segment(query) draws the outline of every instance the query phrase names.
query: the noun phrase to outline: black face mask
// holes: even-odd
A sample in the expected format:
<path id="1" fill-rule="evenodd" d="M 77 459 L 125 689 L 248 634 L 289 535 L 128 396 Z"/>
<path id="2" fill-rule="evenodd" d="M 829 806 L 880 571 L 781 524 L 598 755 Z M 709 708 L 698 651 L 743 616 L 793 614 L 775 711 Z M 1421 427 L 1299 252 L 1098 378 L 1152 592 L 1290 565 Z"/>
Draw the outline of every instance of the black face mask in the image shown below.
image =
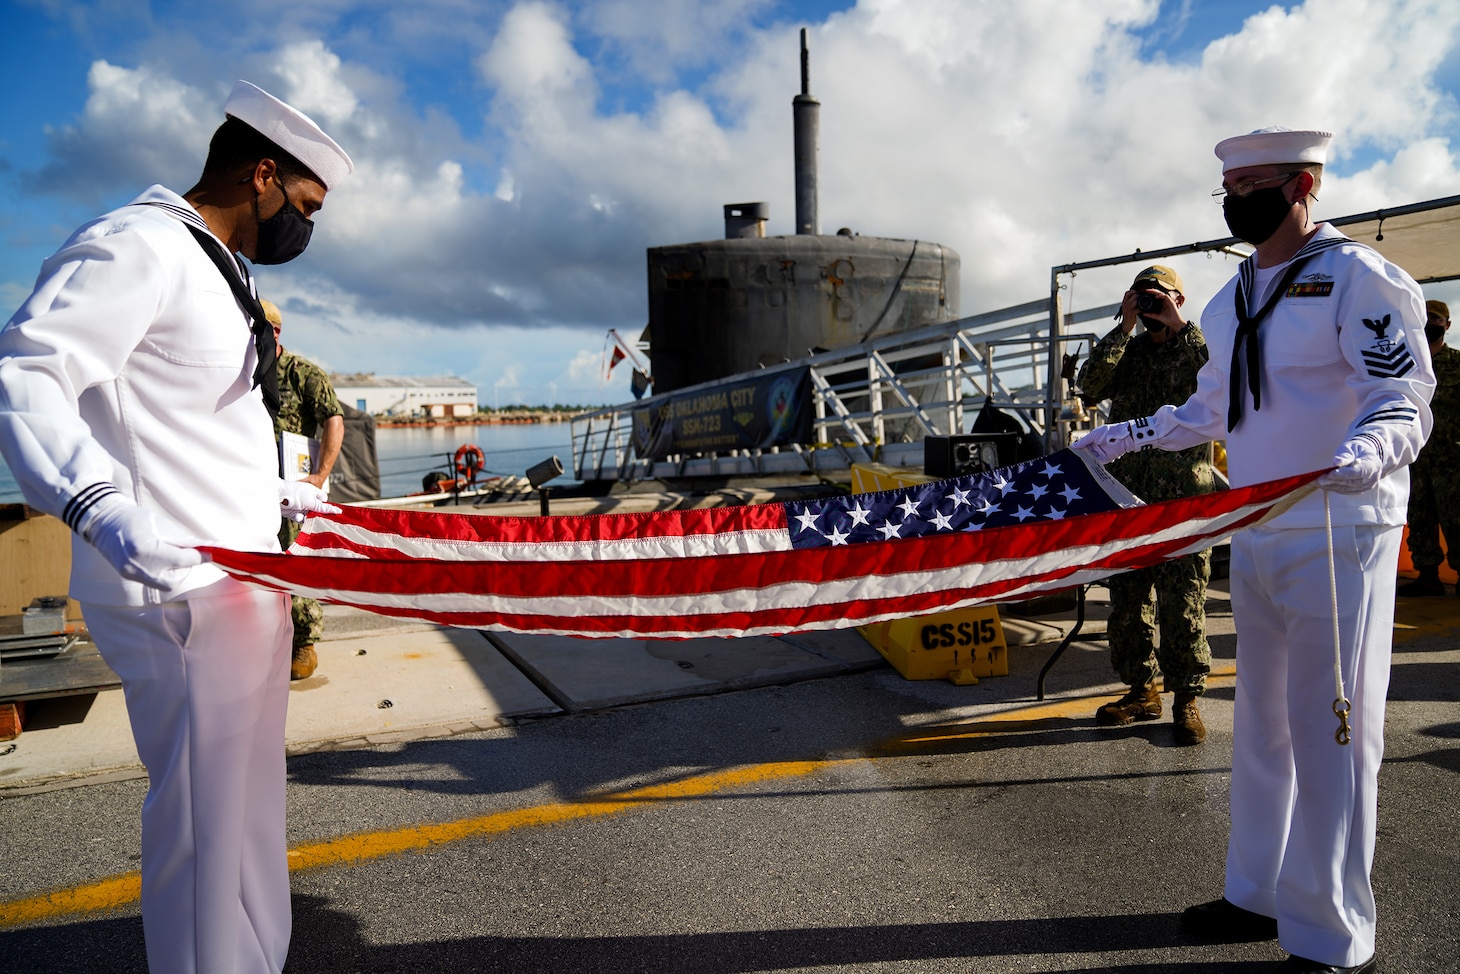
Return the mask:
<path id="1" fill-rule="evenodd" d="M 1426 325 L 1424 330 L 1427 342 L 1432 345 L 1443 340 L 1447 328 L 1443 326 L 1434 326 Z"/>
<path id="2" fill-rule="evenodd" d="M 254 262 L 260 264 L 281 264 L 289 261 L 300 255 L 306 249 L 312 234 L 313 224 L 290 201 L 281 184 L 281 189 L 284 193 L 284 204 L 278 212 L 269 218 L 258 221 L 257 245 Z M 257 215 L 257 199 L 255 205 Z"/>
<path id="3" fill-rule="evenodd" d="M 1224 216 L 1228 227 L 1233 235 L 1254 245 L 1259 245 L 1273 236 L 1292 206 L 1283 193 L 1286 180 L 1281 185 L 1254 191 L 1241 197 L 1228 194 L 1223 201 Z"/>

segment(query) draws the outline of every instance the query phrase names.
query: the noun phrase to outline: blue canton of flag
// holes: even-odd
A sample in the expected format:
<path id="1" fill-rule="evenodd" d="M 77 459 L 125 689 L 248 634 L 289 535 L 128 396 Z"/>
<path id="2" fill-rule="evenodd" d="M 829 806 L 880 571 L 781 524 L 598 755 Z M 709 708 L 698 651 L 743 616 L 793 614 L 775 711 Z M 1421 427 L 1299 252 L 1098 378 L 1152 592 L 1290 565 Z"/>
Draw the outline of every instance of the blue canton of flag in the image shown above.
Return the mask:
<path id="1" fill-rule="evenodd" d="M 1069 448 L 1041 458 L 988 472 L 893 490 L 786 504 L 788 526 L 795 549 L 866 543 L 1051 520 L 1106 511 L 1128 505 L 1134 499 L 1107 476 L 1102 480 Z"/>

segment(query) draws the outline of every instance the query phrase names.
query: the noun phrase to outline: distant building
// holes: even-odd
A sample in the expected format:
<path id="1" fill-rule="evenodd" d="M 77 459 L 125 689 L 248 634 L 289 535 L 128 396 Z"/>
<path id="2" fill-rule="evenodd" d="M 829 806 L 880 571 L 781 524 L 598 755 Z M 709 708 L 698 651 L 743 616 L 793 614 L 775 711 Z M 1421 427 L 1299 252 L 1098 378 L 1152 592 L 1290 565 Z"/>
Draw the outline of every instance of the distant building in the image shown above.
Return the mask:
<path id="1" fill-rule="evenodd" d="M 375 415 L 442 418 L 467 416 L 478 410 L 477 387 L 458 377 L 409 377 L 354 373 L 350 374 L 334 373 L 331 378 L 337 395 L 341 402 Z"/>

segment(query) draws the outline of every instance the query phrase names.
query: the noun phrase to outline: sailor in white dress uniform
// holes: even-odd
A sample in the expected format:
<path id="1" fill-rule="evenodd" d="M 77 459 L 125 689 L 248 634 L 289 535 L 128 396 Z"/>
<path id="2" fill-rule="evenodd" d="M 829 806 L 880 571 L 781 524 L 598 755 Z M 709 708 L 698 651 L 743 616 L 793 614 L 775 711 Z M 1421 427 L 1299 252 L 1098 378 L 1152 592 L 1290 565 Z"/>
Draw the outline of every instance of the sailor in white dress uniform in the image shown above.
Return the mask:
<path id="1" fill-rule="evenodd" d="M 301 252 L 326 192 L 354 168 L 345 152 L 303 114 L 245 81 L 236 84 L 198 185 L 184 197 L 160 186 L 80 228 L 43 265 L 34 291 L 0 332 L 0 448 L 31 506 L 61 518 L 74 530 L 71 588 L 100 652 L 121 679 L 136 744 L 151 779 L 142 814 L 142 913 L 151 972 L 278 972 L 290 942 L 290 907 L 284 825 L 284 733 L 291 637 L 288 595 L 247 588 L 205 561 L 192 545 L 206 543 L 242 550 L 276 550 L 279 515 L 332 510 L 311 485 L 281 481 L 269 410 L 274 346 L 253 320 L 256 295 L 236 250 L 261 263 L 282 262 Z"/>
<path id="2" fill-rule="evenodd" d="M 1241 486 L 1334 466 L 1315 491 L 1266 524 L 1239 532 L 1232 538 L 1231 591 L 1238 641 L 1230 836 L 1223 899 L 1188 910 L 1183 923 L 1198 934 L 1275 926 L 1280 944 L 1292 954 L 1281 971 L 1368 971 L 1373 966 L 1376 913 L 1370 880 L 1397 567 L 1408 492 L 1408 467 L 1429 434 L 1434 376 L 1425 337 L 1422 291 L 1404 271 L 1327 224 L 1313 225 L 1308 213 L 1331 135 L 1271 128 L 1220 142 L 1228 225 L 1258 250 L 1207 306 L 1201 322 L 1212 355 L 1190 400 L 1148 418 L 1099 428 L 1076 444 L 1105 462 L 1134 448 L 1178 449 L 1225 438 L 1231 484 Z M 1325 523 L 1331 518 L 1342 684 L 1349 701 L 1350 744 L 1336 742 L 1334 618 Z"/>

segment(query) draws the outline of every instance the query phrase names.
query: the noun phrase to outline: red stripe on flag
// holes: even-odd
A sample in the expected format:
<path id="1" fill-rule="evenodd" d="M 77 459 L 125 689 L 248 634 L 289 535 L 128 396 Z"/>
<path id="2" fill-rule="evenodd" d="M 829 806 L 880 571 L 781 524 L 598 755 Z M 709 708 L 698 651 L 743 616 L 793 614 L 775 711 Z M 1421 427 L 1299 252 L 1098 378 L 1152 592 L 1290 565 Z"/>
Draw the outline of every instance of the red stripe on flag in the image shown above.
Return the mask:
<path id="1" fill-rule="evenodd" d="M 341 514 L 311 515 L 301 533 L 301 542 L 314 529 L 328 530 L 327 524 L 352 525 L 383 534 L 467 543 L 479 542 L 537 544 L 630 540 L 653 536 L 678 537 L 787 528 L 783 504 L 772 503 L 706 509 L 548 517 L 506 517 L 342 506 Z"/>

